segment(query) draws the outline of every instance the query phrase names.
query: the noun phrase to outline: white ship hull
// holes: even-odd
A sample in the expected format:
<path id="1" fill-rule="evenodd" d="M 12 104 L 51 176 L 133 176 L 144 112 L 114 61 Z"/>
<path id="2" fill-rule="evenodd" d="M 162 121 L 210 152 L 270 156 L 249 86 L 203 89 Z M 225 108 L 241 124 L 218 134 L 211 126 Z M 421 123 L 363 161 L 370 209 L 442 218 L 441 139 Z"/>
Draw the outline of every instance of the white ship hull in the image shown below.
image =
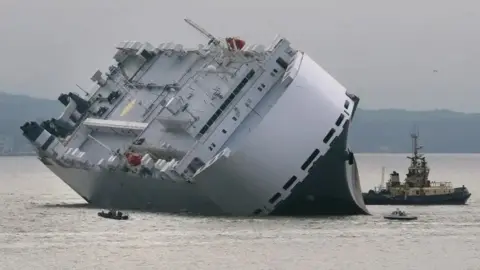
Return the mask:
<path id="1" fill-rule="evenodd" d="M 348 130 L 359 101 L 305 53 L 292 47 L 288 40 L 278 36 L 269 47 L 257 44 L 248 44 L 241 39 L 228 37 L 220 41 L 190 20 L 184 19 L 188 24 L 208 37 L 208 46 L 200 45 L 195 49 L 184 49 L 182 44 L 163 43 L 156 47 L 150 44 L 130 41 L 120 43 L 113 58 L 117 63 L 109 67 L 107 73 L 97 70 L 91 78 L 95 84 L 85 99 L 74 93 L 62 94 L 57 99 L 66 107 L 61 116 L 40 122 L 27 122 L 21 127 L 23 134 L 37 149 L 40 159 L 53 172 L 89 203 L 99 207 L 130 209 L 144 209 L 166 212 L 188 212 L 207 215 L 308 215 L 335 214 L 368 214 L 361 192 L 356 162 L 347 145 Z"/>
<path id="2" fill-rule="evenodd" d="M 292 215 L 351 214 L 364 214 L 368 212 L 363 201 L 355 159 L 348 151 L 347 145 L 348 129 L 358 100 L 354 101 L 348 96 L 343 88 L 309 57 L 305 55 L 296 77 L 283 93 L 274 93 L 264 98 L 258 108 L 269 111 L 249 115 L 244 121 L 250 122 L 253 128 L 243 134 L 238 134 L 242 139 L 228 157 L 219 158 L 196 174 L 192 183 L 184 182 L 175 182 L 152 178 L 139 177 L 129 173 L 75 169 L 62 167 L 58 165 L 47 165 L 50 169 L 89 203 L 102 207 L 153 209 L 168 212 L 187 211 L 202 214 L 221 214 L 244 215 L 259 214 Z M 318 152 L 305 167 L 301 168 L 315 148 Z M 331 129 L 335 131 L 325 143 L 324 138 Z M 344 114 L 344 120 L 335 124 L 340 114 Z M 295 176 L 295 181 L 288 180 Z"/>
<path id="3" fill-rule="evenodd" d="M 207 187 L 203 187 L 194 183 L 185 183 L 173 182 L 152 178 L 146 178 L 126 173 L 112 172 L 102 172 L 73 168 L 67 168 L 54 164 L 46 166 L 91 205 L 102 208 L 134 209 L 172 213 L 187 212 L 206 215 L 244 215 L 259 214 L 255 209 L 261 209 L 263 214 L 282 215 L 288 215 L 363 214 L 368 213 L 363 201 L 356 162 L 350 165 L 345 159 L 345 132 L 343 138 L 339 138 L 329 153 L 320 159 L 307 177 L 293 188 L 274 204 L 268 202 L 271 195 L 259 188 L 264 182 L 260 185 L 253 185 L 247 181 L 237 181 L 243 177 L 248 177 L 254 172 L 249 168 L 242 169 L 238 168 L 227 173 L 227 167 L 219 168 L 213 168 L 209 177 L 225 184 L 217 186 L 215 190 L 209 192 Z M 243 157 L 232 155 L 228 163 L 239 161 Z M 275 194 L 275 185 L 271 185 L 269 193 Z M 217 194 L 215 201 L 208 196 L 213 193 Z M 264 204 L 255 204 L 256 198 Z M 272 179 L 271 183 L 279 182 Z"/>
<path id="4" fill-rule="evenodd" d="M 78 194 L 91 205 L 105 208 L 134 209 L 176 213 L 186 211 L 208 215 L 213 215 L 222 214 L 221 209 L 205 196 L 199 192 L 193 184 L 164 181 L 153 178 L 145 178 L 126 173 L 106 172 L 99 172 L 73 168 L 67 168 L 57 165 L 47 165 L 48 168 L 60 178 Z"/>

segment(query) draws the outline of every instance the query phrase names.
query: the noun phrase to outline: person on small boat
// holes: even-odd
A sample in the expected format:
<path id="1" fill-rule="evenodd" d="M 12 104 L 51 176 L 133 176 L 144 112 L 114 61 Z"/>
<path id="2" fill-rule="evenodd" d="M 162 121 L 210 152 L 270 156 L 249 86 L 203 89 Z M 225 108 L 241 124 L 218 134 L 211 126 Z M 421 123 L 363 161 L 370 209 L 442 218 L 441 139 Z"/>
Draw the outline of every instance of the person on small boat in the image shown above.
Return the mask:
<path id="1" fill-rule="evenodd" d="M 102 216 L 106 218 L 117 219 L 127 219 L 129 218 L 128 215 L 124 214 L 123 212 L 111 209 L 107 211 L 109 212 L 102 211 L 97 214 L 100 216 Z"/>
<path id="2" fill-rule="evenodd" d="M 395 215 L 402 216 L 406 216 L 406 213 L 397 208 L 392 214 Z"/>

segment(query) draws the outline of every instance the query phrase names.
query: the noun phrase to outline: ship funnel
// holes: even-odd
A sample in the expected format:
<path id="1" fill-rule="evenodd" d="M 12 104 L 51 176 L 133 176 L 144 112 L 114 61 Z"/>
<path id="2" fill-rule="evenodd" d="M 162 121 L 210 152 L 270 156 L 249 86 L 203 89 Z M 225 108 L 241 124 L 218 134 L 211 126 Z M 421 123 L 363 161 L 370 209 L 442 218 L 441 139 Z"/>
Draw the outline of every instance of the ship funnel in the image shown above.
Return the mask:
<path id="1" fill-rule="evenodd" d="M 25 136 L 29 141 L 33 142 L 41 135 L 44 130 L 37 122 L 32 122 L 27 122 L 19 128 L 23 131 L 23 136 Z"/>
<path id="2" fill-rule="evenodd" d="M 23 131 L 23 134 L 36 148 L 41 150 L 46 151 L 51 154 L 55 145 L 59 143 L 58 139 L 36 122 L 28 122 L 23 125 L 19 128 Z"/>
<path id="3" fill-rule="evenodd" d="M 72 122 L 72 126 L 80 120 L 82 115 L 78 110 L 76 101 L 68 95 L 64 94 L 61 94 L 58 98 L 59 101 L 65 106 L 66 106 L 65 110 L 62 114 L 57 120 L 61 120 L 65 122 L 69 122 L 69 118 Z"/>

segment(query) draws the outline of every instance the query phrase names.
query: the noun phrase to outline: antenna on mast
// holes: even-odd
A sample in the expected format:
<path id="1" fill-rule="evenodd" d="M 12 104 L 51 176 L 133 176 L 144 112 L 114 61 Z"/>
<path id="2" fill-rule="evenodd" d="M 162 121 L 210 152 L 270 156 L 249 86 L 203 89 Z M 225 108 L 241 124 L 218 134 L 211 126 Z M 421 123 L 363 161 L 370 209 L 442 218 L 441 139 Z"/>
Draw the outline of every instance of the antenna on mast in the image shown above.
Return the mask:
<path id="1" fill-rule="evenodd" d="M 185 18 L 184 21 L 201 33 L 208 38 L 209 38 L 209 40 L 208 44 L 214 43 L 213 44 L 218 46 L 220 43 L 220 41 L 214 36 L 208 32 L 203 28 L 191 20 L 187 18 Z"/>
<path id="2" fill-rule="evenodd" d="M 413 158 L 418 158 L 421 156 L 419 155 L 418 154 L 418 150 L 419 150 L 423 147 L 418 145 L 419 130 L 417 126 L 415 124 L 414 129 L 415 130 L 411 133 L 412 143 L 412 148 Z"/>
<path id="3" fill-rule="evenodd" d="M 87 91 L 82 88 L 77 84 L 76 85 L 80 90 L 84 92 L 87 97 L 90 95 Z"/>
<path id="4" fill-rule="evenodd" d="M 385 172 L 385 168 L 386 167 L 382 166 L 382 171 L 381 180 L 380 189 L 383 189 L 384 183 Z"/>

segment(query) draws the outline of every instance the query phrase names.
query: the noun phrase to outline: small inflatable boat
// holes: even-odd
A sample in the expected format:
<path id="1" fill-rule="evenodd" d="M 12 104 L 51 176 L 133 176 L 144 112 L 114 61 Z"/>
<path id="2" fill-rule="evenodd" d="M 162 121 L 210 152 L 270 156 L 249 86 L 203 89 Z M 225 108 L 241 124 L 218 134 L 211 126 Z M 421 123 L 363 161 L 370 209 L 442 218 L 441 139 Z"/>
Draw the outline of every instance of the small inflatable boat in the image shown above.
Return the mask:
<path id="1" fill-rule="evenodd" d="M 129 216 L 122 213 L 123 212 L 117 211 L 109 210 L 111 211 L 105 212 L 104 211 L 98 212 L 98 216 L 105 218 L 113 219 L 118 220 L 128 220 L 129 218 Z"/>
<path id="2" fill-rule="evenodd" d="M 394 211 L 389 215 L 385 216 L 384 215 L 384 219 L 393 220 L 405 220 L 407 221 L 412 220 L 416 220 L 417 218 L 418 217 L 409 215 L 405 212 L 398 209 Z"/>

